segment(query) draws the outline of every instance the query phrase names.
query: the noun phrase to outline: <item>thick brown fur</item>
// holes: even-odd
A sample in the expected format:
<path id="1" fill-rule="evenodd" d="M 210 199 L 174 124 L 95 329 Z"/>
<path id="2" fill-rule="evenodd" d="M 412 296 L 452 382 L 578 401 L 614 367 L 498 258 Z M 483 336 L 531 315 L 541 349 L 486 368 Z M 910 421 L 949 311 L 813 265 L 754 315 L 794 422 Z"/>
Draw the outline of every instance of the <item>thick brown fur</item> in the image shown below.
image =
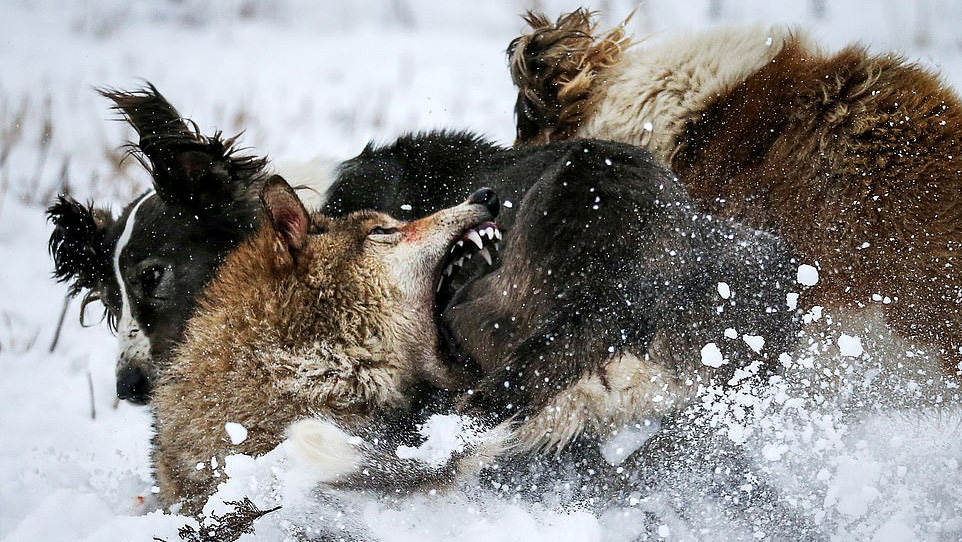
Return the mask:
<path id="1" fill-rule="evenodd" d="M 381 213 L 361 212 L 337 219 L 315 216 L 308 236 L 293 191 L 286 200 L 264 206 L 275 219 L 230 254 L 205 293 L 155 397 L 156 429 L 154 452 L 155 473 L 165 505 L 185 499 L 185 512 L 196 514 L 218 482 L 210 470 L 231 453 L 264 454 L 280 442 L 288 424 L 307 416 L 324 415 L 352 428 L 368 424 L 375 415 L 404 411 L 411 405 L 413 390 L 420 382 L 443 388 L 454 384 L 440 365 L 430 276 L 450 242 L 464 230 L 464 223 L 490 215 L 477 205 L 461 205 L 404 225 Z M 246 441 L 233 445 L 224 426 L 229 422 L 242 424 L 249 434 Z M 397 235 L 374 237 L 368 234 L 376 227 L 399 229 Z"/>
<path id="2" fill-rule="evenodd" d="M 507 48 L 512 79 L 519 88 L 519 104 L 527 104 L 543 126 L 550 126 L 551 130 L 539 130 L 536 137 L 538 144 L 569 137 L 575 133 L 583 118 L 590 113 L 593 102 L 598 95 L 594 87 L 601 72 L 619 61 L 621 54 L 631 43 L 625 35 L 623 24 L 595 39 L 596 26 L 589 11 L 580 9 L 560 17 L 553 25 L 546 16 L 529 11 L 524 17 L 525 22 L 533 29 L 532 33 L 513 40 Z"/>
<path id="3" fill-rule="evenodd" d="M 829 55 L 811 46 L 797 33 L 744 30 L 742 35 L 771 44 L 772 59 L 760 57 L 757 67 L 730 82 L 718 75 L 719 88 L 683 88 L 686 82 L 675 65 L 657 64 L 668 55 L 668 46 L 647 58 L 648 50 L 636 49 L 596 77 L 589 99 L 595 106 L 582 116 L 577 126 L 556 126 L 517 110 L 519 143 L 528 144 L 574 136 L 607 138 L 647 146 L 677 173 L 692 196 L 710 211 L 784 236 L 809 262 L 818 264 L 821 277 L 809 303 L 856 310 L 887 296 L 892 302 L 883 305 L 890 326 L 905 337 L 937 348 L 955 372 L 962 355 L 962 107 L 958 95 L 931 72 L 894 55 L 873 55 L 857 45 Z M 668 88 L 676 94 L 706 95 L 694 106 L 648 107 Z M 552 89 L 541 73 L 513 73 L 522 99 L 535 89 Z M 685 75 L 722 65 L 714 49 L 687 60 Z M 657 82 L 643 77 L 630 81 L 631 73 L 665 73 Z M 551 95 L 531 97 L 530 102 L 551 103 Z M 552 31 L 538 24 L 530 37 Z M 539 55 L 547 60 L 557 55 L 543 50 Z M 735 65 L 740 59 L 723 59 Z"/>

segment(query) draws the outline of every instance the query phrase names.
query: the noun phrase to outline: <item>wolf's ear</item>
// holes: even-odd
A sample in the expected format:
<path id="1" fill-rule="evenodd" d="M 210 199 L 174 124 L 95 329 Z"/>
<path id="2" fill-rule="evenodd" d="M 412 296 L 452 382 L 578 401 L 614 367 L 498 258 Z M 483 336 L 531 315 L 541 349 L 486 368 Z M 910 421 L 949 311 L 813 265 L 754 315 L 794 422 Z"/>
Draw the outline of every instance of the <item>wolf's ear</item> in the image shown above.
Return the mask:
<path id="1" fill-rule="evenodd" d="M 278 175 L 273 175 L 265 182 L 260 194 L 260 198 L 267 213 L 269 223 L 276 235 L 275 251 L 279 259 L 283 262 L 293 261 L 306 242 L 308 233 L 309 219 L 308 213 L 294 191 L 284 179 Z"/>
<path id="2" fill-rule="evenodd" d="M 85 289 L 95 289 L 108 279 L 110 271 L 110 261 L 106 239 L 106 232 L 112 220 L 106 211 L 96 210 L 90 205 L 81 204 L 69 196 L 61 195 L 58 199 L 47 211 L 48 219 L 55 225 L 50 237 L 48 247 L 54 261 L 54 274 L 59 282 L 69 282 L 69 295 L 75 295 Z"/>
<path id="3" fill-rule="evenodd" d="M 130 92 L 101 88 L 100 93 L 114 103 L 114 107 L 138 133 L 139 141 L 131 146 L 132 152 L 151 173 L 157 194 L 165 203 L 186 205 L 207 218 L 216 218 L 221 215 L 250 223 L 249 217 L 230 217 L 230 211 L 235 203 L 249 203 L 251 199 L 248 190 L 255 181 L 259 180 L 266 165 L 266 159 L 250 156 L 238 156 L 234 145 L 237 137 L 224 139 L 219 131 L 209 138 L 201 135 L 194 126 L 183 119 L 178 112 L 153 86 L 148 84 L 146 88 Z"/>

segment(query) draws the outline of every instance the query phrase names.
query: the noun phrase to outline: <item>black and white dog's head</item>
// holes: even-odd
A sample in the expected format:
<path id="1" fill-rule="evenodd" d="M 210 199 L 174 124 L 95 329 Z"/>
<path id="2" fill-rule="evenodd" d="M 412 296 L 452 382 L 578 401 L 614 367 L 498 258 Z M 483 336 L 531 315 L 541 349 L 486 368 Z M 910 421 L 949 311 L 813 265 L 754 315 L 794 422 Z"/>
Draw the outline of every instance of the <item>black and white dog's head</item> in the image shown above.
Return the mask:
<path id="1" fill-rule="evenodd" d="M 181 336 L 200 292 L 227 253 L 255 228 L 259 217 L 255 188 L 264 181 L 266 160 L 235 153 L 234 138 L 222 139 L 220 132 L 205 138 L 175 110 L 153 86 L 133 92 L 101 91 L 138 133 L 139 141 L 130 145 L 131 152 L 151 173 L 154 188 L 131 202 L 116 220 L 111 214 L 62 195 L 47 213 L 55 228 L 49 241 L 57 279 L 68 283 L 71 296 L 85 291 L 84 304 L 99 299 L 106 308 L 108 321 L 118 334 L 120 343 L 117 371 L 117 396 L 139 404 L 148 402 L 151 389 L 171 350 Z"/>

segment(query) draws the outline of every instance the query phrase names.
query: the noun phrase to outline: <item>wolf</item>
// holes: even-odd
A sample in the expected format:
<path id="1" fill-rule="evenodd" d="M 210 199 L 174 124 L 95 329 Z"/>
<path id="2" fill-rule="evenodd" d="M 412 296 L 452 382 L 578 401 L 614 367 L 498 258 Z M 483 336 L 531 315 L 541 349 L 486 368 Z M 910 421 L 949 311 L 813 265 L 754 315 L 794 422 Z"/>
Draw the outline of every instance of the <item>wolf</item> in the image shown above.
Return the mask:
<path id="1" fill-rule="evenodd" d="M 530 32 L 513 40 L 508 48 L 511 76 L 518 90 L 515 110 L 518 145 L 533 145 L 575 137 L 612 139 L 643 146 L 677 174 L 693 198 L 708 212 L 781 235 L 809 262 L 816 262 L 821 278 L 802 303 L 856 311 L 873 305 L 881 308 L 890 327 L 942 357 L 954 375 L 962 361 L 962 251 L 962 182 L 962 101 L 934 72 L 889 53 L 876 56 L 857 44 L 830 54 L 815 46 L 802 31 L 762 27 L 716 29 L 632 47 L 622 26 L 606 32 L 598 31 L 589 12 L 581 9 L 552 21 L 540 14 L 527 14 Z"/>
<path id="2" fill-rule="evenodd" d="M 69 283 L 69 296 L 84 292 L 83 307 L 98 299 L 105 307 L 108 324 L 118 335 L 117 396 L 136 404 L 146 404 L 175 344 L 179 341 L 197 297 L 227 253 L 256 229 L 259 217 L 258 190 L 271 173 L 267 159 L 239 152 L 237 137 L 226 138 L 219 132 L 205 137 L 187 120 L 151 85 L 132 93 L 107 88 L 100 91 L 139 135 L 138 143 L 130 145 L 130 152 L 151 174 L 153 187 L 126 206 L 117 218 L 108 211 L 63 195 L 47 210 L 54 227 L 49 242 L 57 280 Z M 311 184 L 322 184 L 327 180 L 321 167 L 314 169 Z M 300 193 L 313 207 L 319 206 L 311 191 Z"/>
<path id="3" fill-rule="evenodd" d="M 309 215 L 291 188 L 278 175 L 266 180 L 261 190 L 264 218 L 258 231 L 229 254 L 209 284 L 187 324 L 184 342 L 178 346 L 153 400 L 156 434 L 152 451 L 161 500 L 168 505 L 184 500 L 186 513 L 197 514 L 218 481 L 211 471 L 230 453 L 263 454 L 282 441 L 285 428 L 298 419 L 321 413 L 348 427 L 365 426 L 410 411 L 429 390 L 459 390 L 466 385 L 464 378 L 441 363 L 437 336 L 434 286 L 453 259 L 451 248 L 460 242 L 463 254 L 493 249 L 491 236 L 481 249 L 464 241 L 496 228 L 494 219 L 500 205 L 492 189 L 478 189 L 466 202 L 411 222 L 398 221 L 385 214 L 362 210 L 334 220 L 319 214 Z M 237 438 L 237 427 L 243 427 L 243 438 Z"/>

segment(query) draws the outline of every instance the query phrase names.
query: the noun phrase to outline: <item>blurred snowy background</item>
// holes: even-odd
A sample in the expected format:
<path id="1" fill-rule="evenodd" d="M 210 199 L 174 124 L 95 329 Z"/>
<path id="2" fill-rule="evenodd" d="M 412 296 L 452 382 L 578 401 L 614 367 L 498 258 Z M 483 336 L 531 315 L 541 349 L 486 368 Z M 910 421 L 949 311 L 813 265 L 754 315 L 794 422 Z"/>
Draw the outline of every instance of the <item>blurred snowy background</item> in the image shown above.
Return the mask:
<path id="1" fill-rule="evenodd" d="M 92 88 L 106 85 L 129 89 L 150 81 L 205 132 L 246 130 L 243 143 L 282 162 L 350 158 L 369 140 L 387 141 L 406 131 L 444 127 L 474 129 L 508 145 L 513 138 L 513 94 L 502 51 L 523 28 L 519 14 L 532 7 L 554 16 L 583 4 L 574 1 L 282 0 L 142 0 L 2 0 L 0 10 L 0 541 L 173 540 L 187 519 L 144 510 L 151 484 L 148 461 L 149 417 L 146 409 L 114 404 L 114 341 L 104 326 L 82 329 L 76 319 L 77 302 L 70 309 L 59 345 L 50 351 L 65 289 L 51 280 L 43 209 L 59 191 L 118 207 L 146 188 L 147 178 L 133 159 L 120 164 L 118 147 L 132 135 Z M 873 409 L 854 418 L 825 403 L 809 409 L 811 396 L 789 417 L 770 416 L 747 441 L 782 477 L 799 506 L 838 540 L 962 540 L 962 420 L 957 410 Z M 804 28 L 829 49 L 859 40 L 878 52 L 894 50 L 941 71 L 952 86 L 962 86 L 962 3 L 946 0 L 806 1 L 654 0 L 641 3 L 629 28 L 637 38 L 730 23 L 788 23 Z M 386 540 L 602 540 L 627 536 L 586 513 L 457 496 L 415 499 L 399 507 L 367 506 L 360 517 Z M 637 6 L 635 1 L 610 0 L 583 3 L 602 11 L 605 25 L 615 25 Z M 258 464 L 239 462 L 235 468 L 237 488 L 266 476 L 275 460 L 267 457 Z M 667 524 L 652 536 L 670 539 L 726 539 L 735 533 L 706 534 Z M 282 530 L 269 516 L 263 519 L 265 537 Z"/>

